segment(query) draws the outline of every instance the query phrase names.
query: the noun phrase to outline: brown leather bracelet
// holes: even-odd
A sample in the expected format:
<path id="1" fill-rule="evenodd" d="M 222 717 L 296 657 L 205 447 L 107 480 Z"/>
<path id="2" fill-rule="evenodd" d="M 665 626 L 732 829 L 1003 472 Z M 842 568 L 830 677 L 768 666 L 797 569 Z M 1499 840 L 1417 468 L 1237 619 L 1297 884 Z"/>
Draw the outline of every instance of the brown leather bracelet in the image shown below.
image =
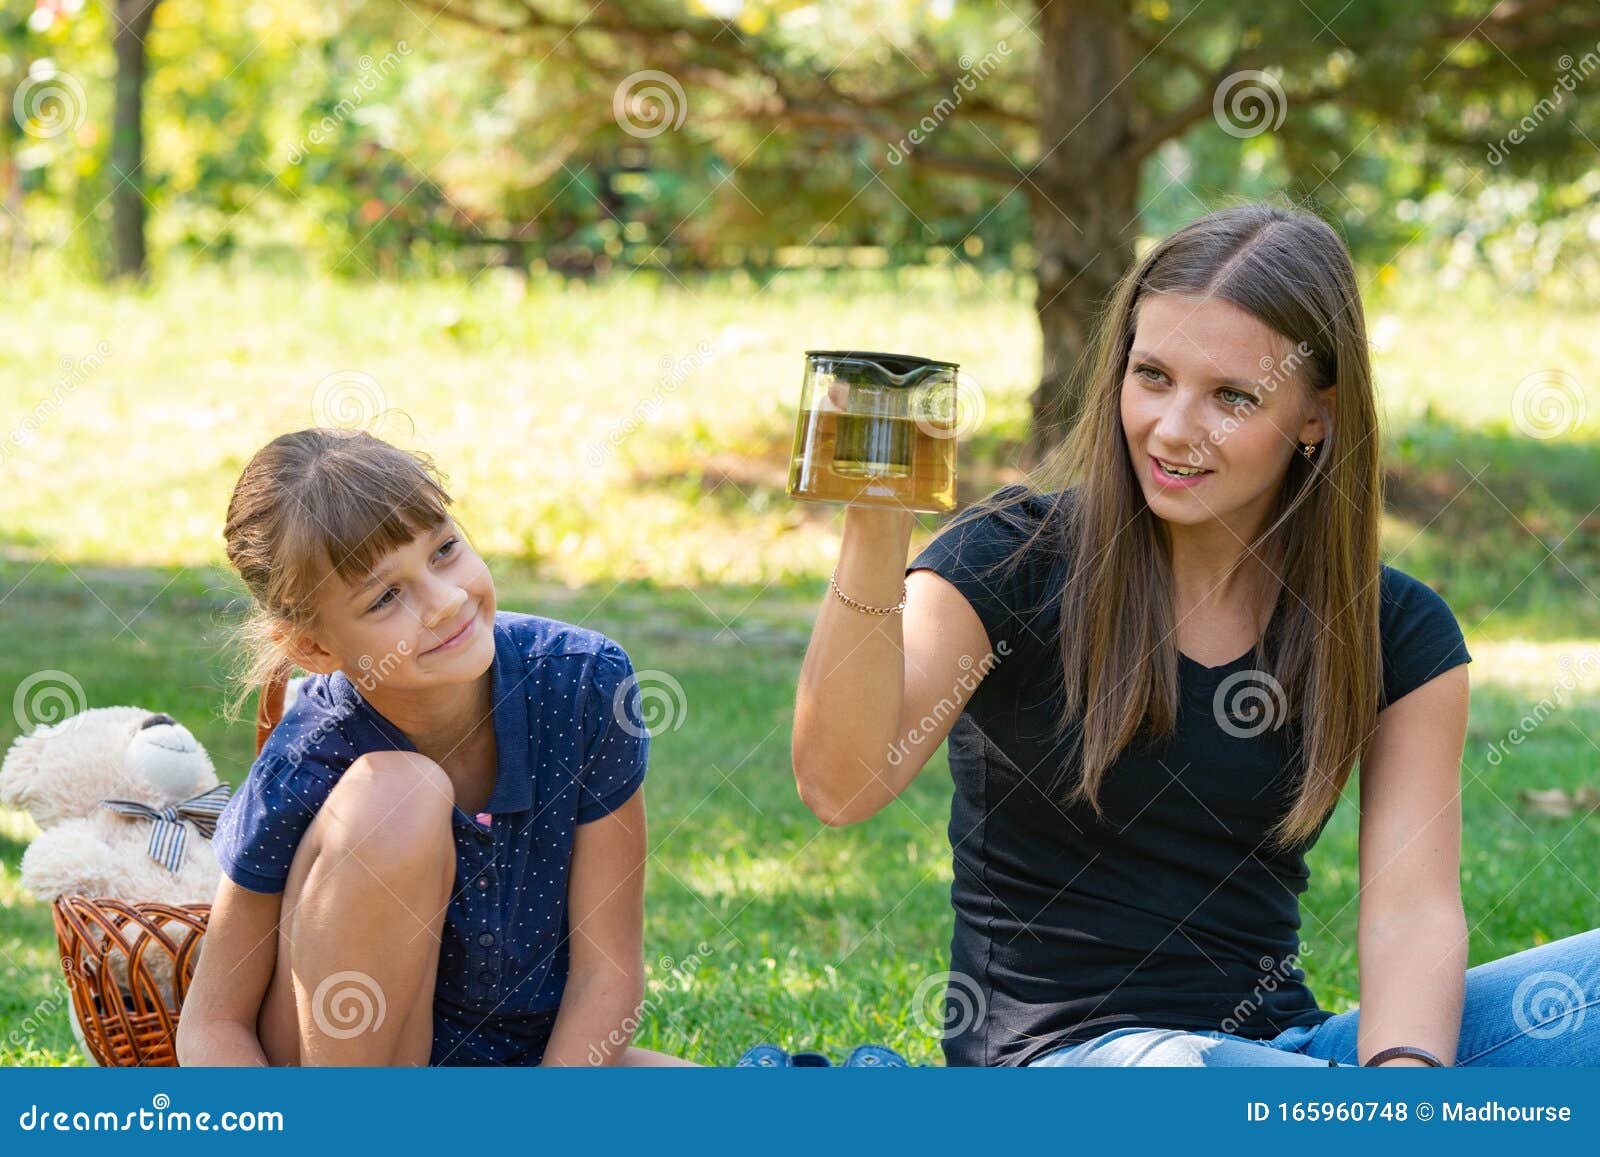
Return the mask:
<path id="1" fill-rule="evenodd" d="M 1364 1067 L 1380 1066 L 1384 1061 L 1397 1057 L 1410 1057 L 1423 1060 L 1431 1067 L 1443 1067 L 1442 1062 L 1430 1052 L 1419 1047 L 1406 1045 L 1397 1045 L 1382 1050 L 1371 1057 L 1364 1063 Z"/>

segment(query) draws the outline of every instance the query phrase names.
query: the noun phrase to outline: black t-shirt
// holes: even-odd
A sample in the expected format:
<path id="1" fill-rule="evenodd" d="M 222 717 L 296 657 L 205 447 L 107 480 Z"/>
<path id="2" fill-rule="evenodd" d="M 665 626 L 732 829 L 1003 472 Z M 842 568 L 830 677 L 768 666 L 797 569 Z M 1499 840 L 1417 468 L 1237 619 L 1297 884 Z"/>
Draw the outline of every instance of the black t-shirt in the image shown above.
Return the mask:
<path id="1" fill-rule="evenodd" d="M 1063 704 L 1058 629 L 1067 565 L 1059 535 L 1047 532 L 1014 571 L 990 569 L 1024 542 L 1048 511 L 1054 495 L 1035 495 L 1005 516 L 975 508 L 957 517 L 906 568 L 933 570 L 961 590 L 984 623 L 992 648 L 1007 650 L 979 684 L 950 733 L 953 939 L 944 1052 L 950 1065 L 1024 1065 L 1050 1051 L 1125 1026 L 1223 1030 L 1256 1040 L 1325 1020 L 1299 966 L 1299 897 L 1309 883 L 1304 854 L 1317 840 L 1274 854 L 1263 841 L 1290 803 L 1303 765 L 1292 754 L 1298 730 L 1292 721 L 1263 730 L 1248 717 L 1253 655 L 1211 668 L 1179 654 L 1180 701 L 1174 734 L 1165 742 L 1130 745 L 1108 769 L 1100 787 L 1106 822 L 1085 805 L 1065 805 L 1078 728 L 1056 731 Z M 1470 659 L 1458 623 L 1441 597 L 1420 581 L 1385 565 L 1381 574 L 1382 708 L 1435 676 Z M 1267 632 L 1275 639 L 1284 599 Z M 1213 702 L 1232 705 L 1217 719 Z"/>

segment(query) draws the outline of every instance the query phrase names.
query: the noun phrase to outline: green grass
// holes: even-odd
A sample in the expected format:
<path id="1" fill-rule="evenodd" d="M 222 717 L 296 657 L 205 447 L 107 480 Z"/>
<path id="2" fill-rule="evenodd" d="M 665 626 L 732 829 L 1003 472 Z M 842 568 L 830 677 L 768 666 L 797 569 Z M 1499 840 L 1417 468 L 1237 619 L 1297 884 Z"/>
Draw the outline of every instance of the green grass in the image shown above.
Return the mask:
<path id="1" fill-rule="evenodd" d="M 0 413 L 26 415 L 27 440 L 7 439 L 0 490 L 0 693 L 46 667 L 71 672 L 92 705 L 132 703 L 173 713 L 207 744 L 223 777 L 239 783 L 253 754 L 250 729 L 219 718 L 237 588 L 222 565 L 220 527 L 229 488 L 249 453 L 277 432 L 318 421 L 316 384 L 339 371 L 384 400 L 375 432 L 435 454 L 497 579 L 500 605 L 584 623 L 621 640 L 639 668 L 667 671 L 683 686 L 688 713 L 653 743 L 647 949 L 652 997 L 638 1043 L 721 1064 L 758 1039 L 837 1053 L 865 1040 L 886 1041 L 920 1062 L 939 1058 L 936 1021 L 911 998 L 948 961 L 948 774 L 942 753 L 903 797 L 867 825 L 823 829 L 797 801 L 787 754 L 794 687 L 811 619 L 837 552 L 838 508 L 793 504 L 782 492 L 803 348 L 851 346 L 913 350 L 961 360 L 984 386 L 988 423 L 963 454 L 963 494 L 974 497 L 1003 480 L 1024 428 L 1038 343 L 1025 290 L 962 279 L 754 284 L 556 286 L 499 281 L 400 287 L 227 278 L 210 272 L 127 297 L 76 286 L 0 286 Z M 1530 439 L 1511 420 L 1513 390 L 1530 372 L 1580 364 L 1595 317 L 1514 304 L 1462 318 L 1428 303 L 1377 302 L 1389 339 L 1380 359 L 1393 509 L 1384 529 L 1388 560 L 1443 590 L 1468 633 L 1475 691 L 1465 776 L 1463 886 L 1474 964 L 1593 926 L 1600 821 L 1538 817 L 1517 805 L 1520 789 L 1593 783 L 1600 710 L 1600 662 L 1578 667 L 1585 681 L 1556 695 L 1564 659 L 1600 645 L 1600 457 L 1594 453 L 1600 402 L 1591 395 L 1587 424 L 1561 440 Z M 47 907 L 23 894 L 15 872 L 32 823 L 0 809 L 0 1064 L 75 1064 Z M 1357 1001 L 1355 799 L 1343 804 L 1312 855 L 1313 883 L 1303 905 L 1309 979 L 1323 1006 L 1342 1010 Z M 1485 753 L 1544 697 L 1558 709 L 1497 767 Z M 0 718 L 0 745 L 18 734 L 11 716 Z"/>

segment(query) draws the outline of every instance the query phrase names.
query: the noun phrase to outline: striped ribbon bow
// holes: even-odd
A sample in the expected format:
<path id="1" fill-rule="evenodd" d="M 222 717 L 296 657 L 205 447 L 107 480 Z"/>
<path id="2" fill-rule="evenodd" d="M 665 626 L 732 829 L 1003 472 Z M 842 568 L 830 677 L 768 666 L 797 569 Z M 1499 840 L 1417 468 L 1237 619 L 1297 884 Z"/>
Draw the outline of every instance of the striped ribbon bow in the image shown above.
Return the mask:
<path id="1" fill-rule="evenodd" d="M 149 856 L 176 873 L 180 869 L 185 856 L 187 831 L 182 821 L 189 820 L 208 839 L 213 835 L 218 817 L 224 808 L 231 792 L 230 784 L 222 783 L 199 795 L 156 809 L 137 801 L 110 799 L 100 801 L 101 805 L 121 814 L 152 821 L 154 826 L 148 848 Z"/>

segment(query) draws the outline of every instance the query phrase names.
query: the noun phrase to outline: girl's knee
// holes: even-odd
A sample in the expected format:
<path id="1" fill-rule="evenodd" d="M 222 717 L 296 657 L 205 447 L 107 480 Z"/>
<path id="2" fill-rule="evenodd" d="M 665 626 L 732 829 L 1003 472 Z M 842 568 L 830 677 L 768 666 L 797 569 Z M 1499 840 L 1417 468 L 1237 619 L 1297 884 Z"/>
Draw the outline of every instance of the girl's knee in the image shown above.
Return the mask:
<path id="1" fill-rule="evenodd" d="M 438 764 L 414 752 L 381 751 L 359 756 L 341 777 L 312 824 L 323 829 L 317 833 L 319 849 L 352 854 L 378 875 L 408 878 L 446 869 L 454 871 L 454 843 L 452 829 L 454 786 Z"/>

